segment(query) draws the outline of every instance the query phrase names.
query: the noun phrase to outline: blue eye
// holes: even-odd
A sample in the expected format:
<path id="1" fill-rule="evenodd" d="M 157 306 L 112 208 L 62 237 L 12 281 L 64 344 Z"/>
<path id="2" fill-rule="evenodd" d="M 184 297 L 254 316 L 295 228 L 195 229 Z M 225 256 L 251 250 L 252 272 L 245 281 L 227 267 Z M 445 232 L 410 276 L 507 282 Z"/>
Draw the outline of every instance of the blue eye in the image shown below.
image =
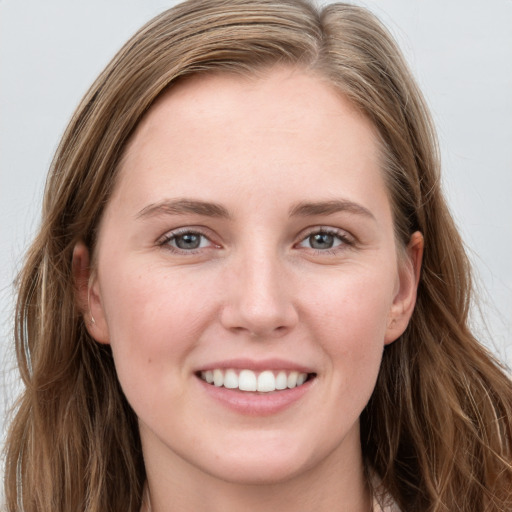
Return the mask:
<path id="1" fill-rule="evenodd" d="M 327 233 L 315 233 L 317 234 L 309 235 L 308 239 L 310 246 L 315 249 L 332 249 L 335 245 L 339 245 L 339 240 L 336 240 L 335 236 L 331 234 Z"/>
<path id="2" fill-rule="evenodd" d="M 179 235 L 173 238 L 173 240 L 177 248 L 185 250 L 196 249 L 200 247 L 201 243 L 202 235 L 194 233 L 184 233 L 186 234 Z"/>
<path id="3" fill-rule="evenodd" d="M 324 229 L 311 233 L 299 243 L 299 247 L 309 248 L 321 251 L 335 249 L 342 245 L 351 245 L 350 241 L 346 235 L 337 231 L 326 230 Z"/>
<path id="4" fill-rule="evenodd" d="M 210 246 L 211 244 L 210 240 L 205 236 L 203 234 L 192 231 L 182 231 L 184 232 L 171 233 L 165 237 L 165 238 L 160 244 L 170 246 L 171 249 L 176 249 L 182 251 L 192 251 Z"/>

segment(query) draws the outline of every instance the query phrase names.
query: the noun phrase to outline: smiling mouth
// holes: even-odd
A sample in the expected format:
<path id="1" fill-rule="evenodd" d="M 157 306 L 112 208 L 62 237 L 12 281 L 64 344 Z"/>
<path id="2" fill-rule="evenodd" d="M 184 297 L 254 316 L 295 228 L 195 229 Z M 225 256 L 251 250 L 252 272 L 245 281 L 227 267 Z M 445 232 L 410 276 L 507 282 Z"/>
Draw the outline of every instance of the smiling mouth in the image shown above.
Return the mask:
<path id="1" fill-rule="evenodd" d="M 247 369 L 238 370 L 232 369 L 212 369 L 214 370 L 202 371 L 197 374 L 200 379 L 213 386 L 242 391 L 247 392 L 255 392 L 266 393 L 291 389 L 301 386 L 306 382 L 314 378 L 317 374 L 283 370 L 277 371 L 265 370 L 261 372 L 257 372 Z"/>

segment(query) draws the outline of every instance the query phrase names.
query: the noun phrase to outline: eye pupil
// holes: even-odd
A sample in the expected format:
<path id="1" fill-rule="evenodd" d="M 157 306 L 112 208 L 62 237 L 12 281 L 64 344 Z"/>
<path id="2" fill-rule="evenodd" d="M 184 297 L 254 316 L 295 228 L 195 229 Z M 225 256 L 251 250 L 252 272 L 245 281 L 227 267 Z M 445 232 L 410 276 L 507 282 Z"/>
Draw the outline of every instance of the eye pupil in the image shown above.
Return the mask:
<path id="1" fill-rule="evenodd" d="M 201 235 L 196 234 L 192 233 L 187 233 L 175 237 L 175 242 L 176 246 L 180 249 L 195 249 L 200 247 L 201 239 Z"/>
<path id="2" fill-rule="evenodd" d="M 334 241 L 334 236 L 330 234 L 326 233 L 317 233 L 309 237 L 311 247 L 315 249 L 328 249 L 333 247 Z"/>

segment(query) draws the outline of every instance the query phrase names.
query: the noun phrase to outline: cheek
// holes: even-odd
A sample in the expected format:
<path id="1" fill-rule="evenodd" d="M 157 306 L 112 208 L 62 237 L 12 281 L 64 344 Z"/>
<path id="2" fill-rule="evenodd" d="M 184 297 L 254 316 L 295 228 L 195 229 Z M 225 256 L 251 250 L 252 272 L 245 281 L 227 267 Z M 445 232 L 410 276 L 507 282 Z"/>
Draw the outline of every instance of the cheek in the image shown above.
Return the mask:
<path id="1" fill-rule="evenodd" d="M 348 406 L 348 401 L 357 409 L 365 405 L 371 394 L 380 368 L 390 310 L 393 300 L 394 282 L 388 276 L 393 274 L 368 272 L 341 276 L 337 279 L 333 279 L 322 291 L 317 288 L 315 292 L 309 295 L 308 306 L 303 307 L 308 313 L 307 324 L 313 327 L 310 336 L 317 340 L 328 358 L 334 384 L 333 389 L 338 390 L 344 406 Z"/>
<path id="2" fill-rule="evenodd" d="M 168 384 L 182 372 L 186 370 L 185 364 L 188 353 L 193 349 L 211 312 L 208 308 L 209 301 L 205 298 L 208 291 L 187 280 L 178 272 L 173 272 L 166 269 L 146 266 L 144 273 L 131 272 L 129 268 L 118 268 L 104 276 L 102 290 L 103 306 L 108 325 L 109 337 L 119 378 L 124 388 L 142 385 L 151 383 L 155 386 Z M 172 367 L 163 368 L 169 361 L 173 362 Z"/>
<path id="3" fill-rule="evenodd" d="M 197 328 L 203 312 L 207 290 L 198 286 L 199 283 L 187 278 L 177 270 L 146 265 L 143 272 L 131 272 L 122 268 L 109 272 L 103 281 L 106 285 L 102 287 L 103 303 L 109 326 L 109 333 L 114 344 L 118 338 L 123 338 L 123 343 L 138 342 L 134 335 L 136 333 L 145 340 L 144 346 L 158 345 L 159 340 L 165 340 L 167 344 L 178 333 L 193 331 Z"/>
<path id="4" fill-rule="evenodd" d="M 304 294 L 305 300 L 304 310 L 308 312 L 309 320 L 317 325 L 323 325 L 328 332 L 328 339 L 343 339 L 347 347 L 355 347 L 369 343 L 383 343 L 395 292 L 395 273 L 391 268 L 380 271 L 376 271 L 379 267 L 371 267 L 349 272 L 341 272 L 326 277 L 323 283 L 318 283 L 308 294 Z"/>

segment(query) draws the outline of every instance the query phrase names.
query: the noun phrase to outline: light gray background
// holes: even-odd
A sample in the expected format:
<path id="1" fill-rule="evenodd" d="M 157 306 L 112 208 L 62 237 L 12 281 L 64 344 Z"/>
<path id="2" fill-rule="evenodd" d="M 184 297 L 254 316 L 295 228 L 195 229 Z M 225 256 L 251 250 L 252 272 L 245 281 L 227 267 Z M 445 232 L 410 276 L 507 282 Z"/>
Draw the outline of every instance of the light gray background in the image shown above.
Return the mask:
<path id="1" fill-rule="evenodd" d="M 481 316 L 475 309 L 475 325 L 487 345 L 507 364 L 512 364 L 511 332 L 512 300 L 512 0 L 379 0 L 362 2 L 385 22 L 399 42 L 426 96 L 438 128 L 444 168 L 444 184 L 455 217 L 467 243 L 481 289 Z M 38 225 L 40 204 L 46 171 L 66 123 L 89 85 L 127 38 L 146 21 L 175 2 L 159 0 L 0 0 L 0 371 L 0 430 L 6 404 L 11 403 L 17 380 L 13 364 L 11 333 L 13 296 L 11 285 L 25 249 Z"/>

